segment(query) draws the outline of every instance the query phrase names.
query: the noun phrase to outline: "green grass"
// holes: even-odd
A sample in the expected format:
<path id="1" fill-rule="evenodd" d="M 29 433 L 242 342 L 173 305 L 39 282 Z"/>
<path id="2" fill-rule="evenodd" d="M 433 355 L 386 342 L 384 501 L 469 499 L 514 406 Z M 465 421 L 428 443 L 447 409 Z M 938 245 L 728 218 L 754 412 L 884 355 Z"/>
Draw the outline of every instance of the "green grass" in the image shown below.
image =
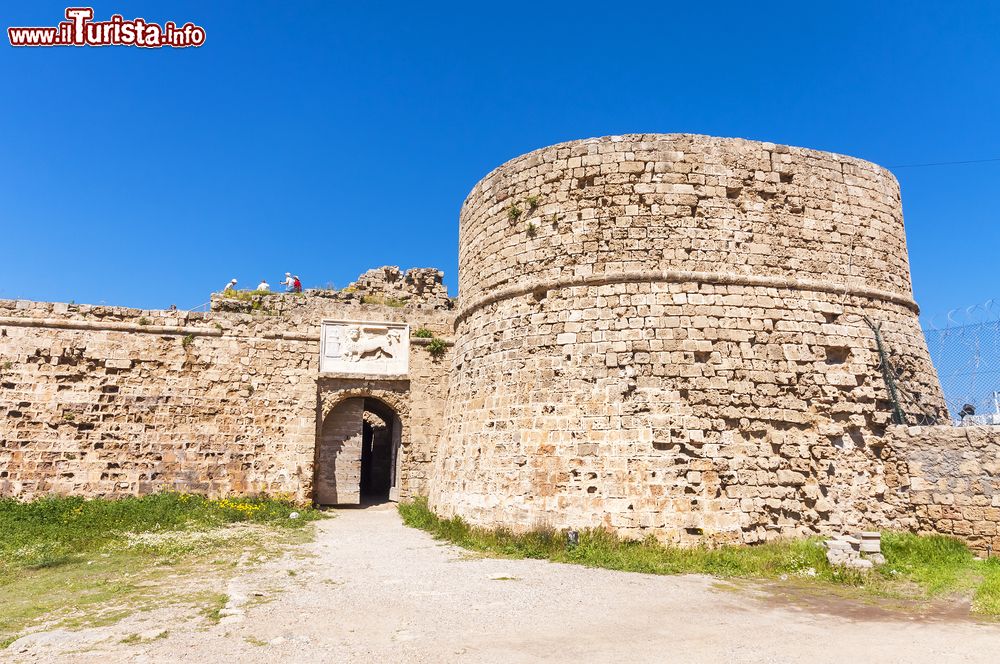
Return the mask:
<path id="1" fill-rule="evenodd" d="M 847 589 L 851 595 L 899 598 L 921 602 L 941 597 L 958 595 L 972 598 L 973 612 L 986 616 L 1000 616 L 1000 559 L 978 560 L 961 541 L 945 536 L 922 536 L 906 533 L 887 532 L 882 534 L 882 549 L 887 563 L 868 573 L 828 565 L 821 538 L 788 539 L 752 546 L 735 546 L 681 548 L 661 545 L 651 538 L 643 541 L 626 540 L 603 530 L 587 530 L 579 533 L 579 544 L 572 548 L 567 546 L 565 533 L 552 529 L 539 529 L 518 533 L 504 528 L 484 528 L 471 526 L 459 517 L 442 519 L 430 510 L 424 498 L 397 506 L 406 525 L 427 531 L 436 538 L 476 551 L 510 558 L 534 558 L 625 571 L 655 574 L 703 574 L 719 577 L 769 580 L 780 579 L 820 588 Z"/>
<path id="2" fill-rule="evenodd" d="M 271 291 L 251 290 L 242 290 L 231 289 L 221 292 L 220 295 L 229 299 L 233 299 L 241 301 L 250 301 L 257 297 L 271 295 L 275 293 Z"/>
<path id="3" fill-rule="evenodd" d="M 18 635 L 50 624 L 68 628 L 112 623 L 133 612 L 177 602 L 215 608 L 219 597 L 204 590 L 233 572 L 242 552 L 251 551 L 263 555 L 311 536 L 305 526 L 323 515 L 288 501 L 263 497 L 214 500 L 192 495 L 165 493 L 143 497 L 114 500 L 48 497 L 29 502 L 0 499 L 0 591 L 0 643 L 8 644 Z M 292 511 L 300 513 L 297 519 L 288 518 Z"/>
<path id="4" fill-rule="evenodd" d="M 1000 616 L 1000 558 L 992 558 L 984 564 L 984 579 L 975 591 L 973 597 L 973 610 L 984 615 Z"/>
<path id="5" fill-rule="evenodd" d="M 446 352 L 448 346 L 444 340 L 435 337 L 430 340 L 426 347 L 427 351 L 435 358 L 441 358 Z"/>
<path id="6" fill-rule="evenodd" d="M 361 299 L 361 304 L 374 304 L 387 306 L 395 308 L 400 308 L 406 306 L 406 301 L 396 298 L 377 295 L 363 295 Z"/>
<path id="7" fill-rule="evenodd" d="M 124 543 L 130 534 L 211 528 L 238 522 L 260 523 L 285 528 L 300 528 L 321 515 L 314 510 L 300 508 L 288 501 L 258 497 L 212 500 L 195 495 L 163 493 L 148 496 L 115 500 L 90 500 L 74 497 L 46 497 L 30 502 L 20 502 L 13 499 L 0 499 L 0 583 L 24 569 L 42 569 L 72 562 L 82 556 Z M 292 511 L 300 512 L 299 519 L 288 518 Z"/>
<path id="8" fill-rule="evenodd" d="M 216 593 L 212 595 L 208 604 L 203 610 L 203 614 L 214 624 L 218 624 L 221 620 L 222 616 L 221 612 L 225 607 L 229 600 L 228 594 L 220 593 Z"/>

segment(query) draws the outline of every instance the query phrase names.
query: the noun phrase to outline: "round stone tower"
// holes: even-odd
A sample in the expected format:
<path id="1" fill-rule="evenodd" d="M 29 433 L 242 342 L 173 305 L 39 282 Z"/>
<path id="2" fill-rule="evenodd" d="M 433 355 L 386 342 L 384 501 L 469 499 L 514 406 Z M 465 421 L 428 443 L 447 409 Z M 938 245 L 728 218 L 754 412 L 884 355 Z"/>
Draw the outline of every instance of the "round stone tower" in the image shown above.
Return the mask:
<path id="1" fill-rule="evenodd" d="M 886 523 L 904 490 L 881 436 L 894 416 L 912 420 L 944 415 L 943 401 L 918 322 L 912 295 L 898 183 L 886 169 L 855 158 L 768 143 L 692 135 L 628 135 L 568 142 L 523 155 L 497 168 L 474 187 L 460 211 L 459 303 L 446 425 L 431 484 L 431 508 L 478 524 L 516 527 L 607 527 L 632 538 L 652 534 L 666 543 L 756 541 L 780 535 Z M 892 399 L 882 371 L 884 357 L 897 393 Z M 873 326 L 879 327 L 883 350 L 880 354 Z"/>

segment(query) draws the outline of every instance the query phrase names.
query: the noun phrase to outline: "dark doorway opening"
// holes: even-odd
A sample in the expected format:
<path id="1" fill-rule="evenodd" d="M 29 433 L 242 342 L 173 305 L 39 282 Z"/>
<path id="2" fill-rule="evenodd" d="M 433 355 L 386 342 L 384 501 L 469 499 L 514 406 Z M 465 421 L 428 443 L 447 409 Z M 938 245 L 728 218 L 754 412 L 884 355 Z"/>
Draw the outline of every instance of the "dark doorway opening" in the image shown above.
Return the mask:
<path id="1" fill-rule="evenodd" d="M 360 491 L 362 502 L 383 502 L 389 500 L 395 473 L 398 433 L 396 429 L 398 425 L 396 413 L 376 399 L 365 399 L 364 404 L 360 477 Z"/>

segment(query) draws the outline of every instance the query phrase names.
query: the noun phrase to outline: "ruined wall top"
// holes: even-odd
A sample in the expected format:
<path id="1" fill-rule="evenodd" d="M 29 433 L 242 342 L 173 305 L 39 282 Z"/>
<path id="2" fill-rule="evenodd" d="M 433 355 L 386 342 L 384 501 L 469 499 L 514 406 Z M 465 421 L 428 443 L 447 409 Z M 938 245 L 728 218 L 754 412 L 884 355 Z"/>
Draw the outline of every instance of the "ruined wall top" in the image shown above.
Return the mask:
<path id="1" fill-rule="evenodd" d="M 275 315 L 292 316 L 314 312 L 324 316 L 327 310 L 346 304 L 353 305 L 384 305 L 391 308 L 448 311 L 454 306 L 443 283 L 443 272 L 435 268 L 415 268 L 403 271 L 398 266 L 384 266 L 369 270 L 343 289 L 307 289 L 301 293 L 286 293 L 278 291 L 265 295 L 255 291 L 232 291 L 212 294 L 211 301 L 211 311 L 249 313 L 261 310 Z"/>
<path id="2" fill-rule="evenodd" d="M 443 283 L 443 271 L 433 268 L 413 268 L 403 272 L 398 266 L 385 266 L 368 270 L 345 289 L 358 296 L 373 298 L 381 297 L 407 304 L 429 305 L 435 308 L 450 309 L 452 305 L 446 288 Z"/>

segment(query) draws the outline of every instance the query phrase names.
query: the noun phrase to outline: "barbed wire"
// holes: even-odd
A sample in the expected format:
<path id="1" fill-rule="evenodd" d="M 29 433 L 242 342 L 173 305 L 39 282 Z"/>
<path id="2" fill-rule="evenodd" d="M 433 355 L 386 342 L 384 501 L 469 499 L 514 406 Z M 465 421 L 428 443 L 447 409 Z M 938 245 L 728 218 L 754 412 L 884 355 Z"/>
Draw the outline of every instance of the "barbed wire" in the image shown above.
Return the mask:
<path id="1" fill-rule="evenodd" d="M 938 331 L 981 323 L 1000 322 L 1000 300 L 992 298 L 984 302 L 962 307 L 958 307 L 950 310 L 944 314 L 937 314 L 921 317 L 921 325 L 924 330 Z"/>
<path id="2" fill-rule="evenodd" d="M 924 321 L 924 333 L 930 355 L 938 376 L 950 416 L 954 423 L 962 425 L 989 425 L 1000 424 L 1000 303 L 990 299 L 985 304 L 951 310 L 944 318 L 945 326 L 936 326 L 933 321 Z"/>

